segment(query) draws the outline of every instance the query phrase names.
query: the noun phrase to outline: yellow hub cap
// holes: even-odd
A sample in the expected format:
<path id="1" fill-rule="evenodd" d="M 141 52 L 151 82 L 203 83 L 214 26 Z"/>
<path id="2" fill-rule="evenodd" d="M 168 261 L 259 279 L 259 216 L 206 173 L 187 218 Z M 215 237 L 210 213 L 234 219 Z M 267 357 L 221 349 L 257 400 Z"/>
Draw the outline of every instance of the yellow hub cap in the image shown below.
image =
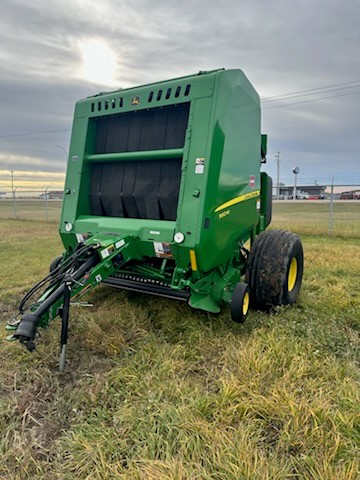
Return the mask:
<path id="1" fill-rule="evenodd" d="M 293 258 L 290 265 L 288 276 L 288 292 L 290 292 L 294 289 L 296 282 L 297 278 L 298 266 L 296 258 Z"/>
<path id="2" fill-rule="evenodd" d="M 247 292 L 246 291 L 243 298 L 242 311 L 243 315 L 246 315 L 248 313 L 249 307 L 249 293 Z"/>

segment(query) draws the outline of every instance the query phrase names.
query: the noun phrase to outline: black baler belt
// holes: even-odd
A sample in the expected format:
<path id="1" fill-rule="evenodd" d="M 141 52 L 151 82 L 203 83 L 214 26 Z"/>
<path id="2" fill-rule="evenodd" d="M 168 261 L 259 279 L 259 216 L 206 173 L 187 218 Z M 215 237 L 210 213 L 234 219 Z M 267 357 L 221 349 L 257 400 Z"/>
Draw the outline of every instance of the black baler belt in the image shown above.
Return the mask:
<path id="1" fill-rule="evenodd" d="M 181 158 L 165 159 L 151 161 L 128 161 L 97 164 L 92 165 L 90 196 L 91 215 L 125 218 L 133 218 L 175 220 L 177 208 L 181 174 Z"/>

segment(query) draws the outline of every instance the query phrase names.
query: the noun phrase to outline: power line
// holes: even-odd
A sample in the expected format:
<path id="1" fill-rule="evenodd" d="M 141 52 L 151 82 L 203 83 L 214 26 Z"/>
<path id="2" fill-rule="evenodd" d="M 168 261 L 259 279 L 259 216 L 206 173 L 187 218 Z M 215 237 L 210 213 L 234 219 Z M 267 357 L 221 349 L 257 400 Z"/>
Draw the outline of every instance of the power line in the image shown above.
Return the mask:
<path id="1" fill-rule="evenodd" d="M 334 87 L 338 87 L 344 85 L 349 85 L 355 83 L 359 83 L 360 81 L 360 80 L 356 80 L 352 81 L 346 82 L 320 87 L 304 90 L 292 92 L 285 94 L 283 94 L 267 97 L 262 98 L 262 101 L 272 101 L 272 99 L 277 99 L 277 98 L 290 96 L 298 94 L 304 94 L 310 92 L 321 90 L 329 89 Z"/>
<path id="2" fill-rule="evenodd" d="M 352 81 L 335 84 L 304 90 L 262 98 L 261 103 L 270 102 L 275 102 L 283 100 L 288 100 L 292 98 L 297 98 L 303 96 L 314 95 L 324 93 L 329 93 L 335 91 L 359 87 L 360 85 L 352 85 L 360 82 L 360 80 L 356 80 Z M 342 96 L 352 95 L 360 93 L 360 90 L 355 92 L 352 92 L 328 96 L 296 102 L 287 103 L 279 105 L 272 105 L 263 107 L 263 109 L 277 108 L 281 108 L 293 105 L 315 102 L 325 99 L 334 98 Z M 61 133 L 70 132 L 72 129 L 61 129 L 63 130 L 39 131 L 35 132 L 13 133 L 2 135 L 0 135 L 0 138 L 6 138 L 21 137 L 39 135 L 46 135 L 56 133 Z M 333 88 L 336 87 L 340 87 L 343 86 L 342 88 Z"/>
<path id="3" fill-rule="evenodd" d="M 354 92 L 348 93 L 335 95 L 323 97 L 315 99 L 300 101 L 301 102 L 296 102 L 288 103 L 280 105 L 274 105 L 266 107 L 267 106 L 263 107 L 263 110 L 268 109 L 277 108 L 281 108 L 293 105 L 308 103 L 310 103 L 326 99 L 339 97 L 344 96 L 352 95 L 360 93 L 360 91 L 356 91 L 358 92 Z"/>
<path id="4" fill-rule="evenodd" d="M 68 138 L 68 134 L 63 133 L 59 134 L 49 134 L 45 136 L 41 137 L 37 136 L 38 137 L 16 137 L 4 138 L 0 138 L 1 145 L 10 144 L 10 145 L 14 144 L 29 144 L 32 142 L 40 142 L 43 144 L 53 143 L 59 141 L 66 141 Z"/>
<path id="5" fill-rule="evenodd" d="M 351 86 L 338 88 L 330 89 L 321 92 L 317 91 L 312 92 L 304 94 L 299 94 L 288 96 L 285 98 L 281 98 L 270 100 L 261 101 L 263 102 L 261 103 L 270 102 L 280 102 L 285 100 L 289 100 L 303 97 L 307 97 L 313 95 L 317 95 L 327 93 L 331 93 L 337 91 L 342 91 L 346 89 L 350 89 L 359 88 L 360 84 L 356 84 Z"/>
<path id="6" fill-rule="evenodd" d="M 49 134 L 63 132 L 68 132 L 71 130 L 69 129 L 65 129 L 63 130 L 42 131 L 35 132 L 21 133 L 15 133 L 3 135 L 0 135 L 0 138 L 19 137 L 20 136 L 29 136 L 36 135 Z"/>
<path id="7" fill-rule="evenodd" d="M 307 136 L 287 137 L 272 137 L 275 138 L 280 138 L 286 140 L 305 139 L 310 138 L 329 137 L 347 135 L 359 135 L 359 131 L 351 131 L 347 132 L 335 133 L 329 134 L 315 135 Z"/>

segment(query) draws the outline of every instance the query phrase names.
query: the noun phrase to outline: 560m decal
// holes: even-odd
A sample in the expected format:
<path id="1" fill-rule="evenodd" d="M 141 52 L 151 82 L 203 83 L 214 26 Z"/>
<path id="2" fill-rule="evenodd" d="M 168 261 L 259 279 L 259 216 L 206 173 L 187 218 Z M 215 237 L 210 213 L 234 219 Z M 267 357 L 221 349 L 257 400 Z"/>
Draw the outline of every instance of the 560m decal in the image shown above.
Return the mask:
<path id="1" fill-rule="evenodd" d="M 215 212 L 218 212 L 224 209 L 232 206 L 239 203 L 259 196 L 260 194 L 260 190 L 255 190 L 257 191 L 250 192 L 237 197 L 223 204 L 216 208 Z"/>

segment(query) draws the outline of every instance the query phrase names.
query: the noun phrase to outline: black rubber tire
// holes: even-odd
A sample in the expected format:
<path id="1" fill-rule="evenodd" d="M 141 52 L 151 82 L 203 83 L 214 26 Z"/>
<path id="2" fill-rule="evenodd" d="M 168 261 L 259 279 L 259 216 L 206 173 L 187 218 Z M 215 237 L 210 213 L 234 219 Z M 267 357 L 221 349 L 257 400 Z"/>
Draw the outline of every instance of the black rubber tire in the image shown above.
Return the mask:
<path id="1" fill-rule="evenodd" d="M 253 244 L 249 256 L 246 277 L 250 290 L 251 305 L 258 309 L 267 310 L 275 306 L 291 304 L 297 301 L 301 286 L 303 271 L 303 250 L 301 240 L 299 236 L 289 231 L 281 230 L 270 230 L 262 232 L 258 235 Z M 297 267 L 295 275 L 293 274 L 294 281 L 289 280 L 289 270 L 295 261 Z M 289 281 L 293 287 L 289 288 Z"/>
<path id="2" fill-rule="evenodd" d="M 235 286 L 232 296 L 231 305 L 230 304 L 231 318 L 235 323 L 243 323 L 245 320 L 249 309 L 250 291 L 248 284 L 244 282 L 238 282 Z"/>
<path id="3" fill-rule="evenodd" d="M 49 272 L 52 273 L 59 265 L 63 258 L 63 257 L 64 256 L 60 255 L 56 257 L 51 261 L 49 268 Z"/>

